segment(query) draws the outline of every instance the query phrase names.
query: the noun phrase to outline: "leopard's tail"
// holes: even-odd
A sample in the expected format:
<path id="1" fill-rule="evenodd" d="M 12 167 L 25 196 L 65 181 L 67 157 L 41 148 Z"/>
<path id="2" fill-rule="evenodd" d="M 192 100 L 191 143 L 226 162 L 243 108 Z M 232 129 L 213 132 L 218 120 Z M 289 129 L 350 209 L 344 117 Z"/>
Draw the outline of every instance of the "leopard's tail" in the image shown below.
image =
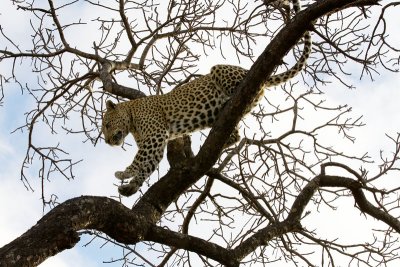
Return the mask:
<path id="1" fill-rule="evenodd" d="M 292 78 L 302 71 L 302 70 L 305 66 L 311 52 L 312 45 L 311 36 L 309 31 L 308 31 L 304 33 L 303 38 L 304 43 L 303 52 L 301 56 L 297 62 L 293 67 L 286 71 L 282 73 L 274 75 L 269 78 L 264 85 L 264 87 L 269 87 L 278 85 L 282 83 L 284 83 Z M 300 11 L 301 7 L 299 1 L 300 0 L 294 0 L 293 3 L 295 12 L 297 13 Z"/>

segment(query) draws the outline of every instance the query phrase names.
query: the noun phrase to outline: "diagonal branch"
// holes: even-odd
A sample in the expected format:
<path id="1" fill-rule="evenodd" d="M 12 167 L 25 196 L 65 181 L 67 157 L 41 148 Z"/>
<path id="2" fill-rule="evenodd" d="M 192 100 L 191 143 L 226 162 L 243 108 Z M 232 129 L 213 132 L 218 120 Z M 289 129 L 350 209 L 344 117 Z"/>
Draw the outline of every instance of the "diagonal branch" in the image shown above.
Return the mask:
<path id="1" fill-rule="evenodd" d="M 198 253 L 200 255 L 204 255 L 223 264 L 227 266 L 239 266 L 239 262 L 234 256 L 233 258 L 230 250 L 210 242 L 197 237 L 179 233 L 158 226 L 154 226 L 150 228 L 146 238 L 148 240 L 178 248 L 187 250 Z"/>
<path id="2" fill-rule="evenodd" d="M 300 231 L 302 228 L 300 221 L 306 206 L 319 188 L 328 187 L 341 187 L 349 189 L 351 191 L 355 201 L 361 211 L 385 223 L 391 227 L 400 234 L 400 221 L 396 218 L 388 213 L 381 210 L 370 203 L 364 195 L 362 182 L 346 177 L 336 176 L 321 174 L 311 180 L 300 192 L 296 198 L 286 219 L 281 222 L 274 222 L 262 229 L 261 229 L 243 242 L 232 251 L 235 259 L 240 260 L 252 252 L 258 247 L 267 245 L 271 239 L 281 236 L 286 233 Z"/>
<path id="3" fill-rule="evenodd" d="M 367 5 L 377 4 L 378 0 L 372 1 L 368 1 L 328 0 L 315 3 L 305 10 L 298 13 L 293 20 L 289 22 L 269 44 L 251 68 L 245 78 L 239 85 L 234 95 L 221 112 L 210 133 L 204 144 L 195 158 L 188 159 L 187 163 L 179 169 L 171 168 L 167 174 L 150 188 L 133 208 L 137 211 L 151 209 L 155 221 L 157 221 L 168 206 L 184 192 L 188 188 L 199 179 L 211 168 L 218 158 L 225 142 L 258 92 L 261 85 L 268 78 L 284 56 L 299 39 L 303 36 L 304 32 L 310 28 L 311 22 L 333 10 L 340 9 L 346 6 L 358 4 Z"/>
<path id="4" fill-rule="evenodd" d="M 396 218 L 388 213 L 385 212 L 371 204 L 367 199 L 363 191 L 363 188 L 361 183 L 352 179 L 343 177 L 325 175 L 320 177 L 319 178 L 319 185 L 322 187 L 343 187 L 347 188 L 351 191 L 354 198 L 360 210 L 365 213 L 385 223 L 391 227 L 400 234 L 400 221 Z"/>

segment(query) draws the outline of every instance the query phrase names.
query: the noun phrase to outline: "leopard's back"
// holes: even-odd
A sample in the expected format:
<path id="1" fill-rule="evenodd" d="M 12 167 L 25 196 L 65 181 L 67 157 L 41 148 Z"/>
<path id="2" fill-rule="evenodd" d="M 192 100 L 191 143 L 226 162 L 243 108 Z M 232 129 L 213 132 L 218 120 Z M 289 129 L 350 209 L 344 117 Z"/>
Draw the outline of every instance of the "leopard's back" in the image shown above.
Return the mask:
<path id="1" fill-rule="evenodd" d="M 164 95 L 161 99 L 165 116 L 170 128 L 170 139 L 175 138 L 180 136 L 186 134 L 212 126 L 224 104 L 229 99 L 229 95 L 216 85 L 211 76 L 208 74 L 179 87 Z"/>

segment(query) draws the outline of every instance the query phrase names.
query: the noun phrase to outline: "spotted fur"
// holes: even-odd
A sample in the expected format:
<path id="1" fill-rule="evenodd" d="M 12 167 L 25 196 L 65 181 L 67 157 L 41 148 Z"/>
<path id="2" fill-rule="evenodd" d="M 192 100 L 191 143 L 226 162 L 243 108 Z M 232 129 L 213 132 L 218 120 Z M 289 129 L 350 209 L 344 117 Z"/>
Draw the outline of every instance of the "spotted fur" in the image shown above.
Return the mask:
<path id="1" fill-rule="evenodd" d="M 139 149 L 132 163 L 123 171 L 116 171 L 115 176 L 121 180 L 132 178 L 129 183 L 119 187 L 120 194 L 127 196 L 134 194 L 140 187 L 148 176 L 155 170 L 162 158 L 167 141 L 202 129 L 212 127 L 221 109 L 234 92 L 235 88 L 244 78 L 248 71 L 238 66 L 224 65 L 217 65 L 212 67 L 210 73 L 181 86 L 164 95 L 150 96 L 116 104 L 109 100 L 106 104 L 107 110 L 103 117 L 102 130 L 106 143 L 112 145 L 121 145 L 124 139 L 129 133 L 133 135 Z M 311 51 L 311 40 L 310 35 L 307 31 L 303 36 L 304 42 L 304 47 L 302 55 L 296 64 L 286 72 L 272 76 L 264 83 L 263 88 L 274 86 L 288 81 L 302 70 Z M 229 146 L 240 138 L 236 129 L 227 142 Z M 262 96 L 264 89 L 260 91 L 252 106 L 254 106 Z M 295 6 L 295 10 L 299 9 L 298 2 Z"/>

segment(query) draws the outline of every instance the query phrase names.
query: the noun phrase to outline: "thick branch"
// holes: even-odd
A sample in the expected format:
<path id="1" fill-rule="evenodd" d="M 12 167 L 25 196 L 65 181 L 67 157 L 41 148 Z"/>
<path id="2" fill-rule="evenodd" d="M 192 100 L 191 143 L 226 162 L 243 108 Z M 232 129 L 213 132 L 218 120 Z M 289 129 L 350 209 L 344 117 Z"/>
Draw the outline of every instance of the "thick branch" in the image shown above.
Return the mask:
<path id="1" fill-rule="evenodd" d="M 287 233 L 301 230 L 301 226 L 299 221 L 291 220 L 286 220 L 282 222 L 273 223 L 262 229 L 261 229 L 249 238 L 244 241 L 237 247 L 233 251 L 236 259 L 242 259 L 252 252 L 257 248 L 261 246 L 266 246 L 270 240 L 283 235 Z"/>
<path id="2" fill-rule="evenodd" d="M 143 97 L 147 96 L 139 90 L 120 85 L 114 82 L 112 78 L 111 72 L 117 69 L 137 68 L 137 65 L 128 63 L 118 62 L 113 62 L 109 61 L 101 65 L 101 69 L 99 75 L 101 80 L 103 84 L 104 90 L 108 92 L 118 96 L 123 97 L 130 99 L 134 99 Z"/>
<path id="3" fill-rule="evenodd" d="M 110 83 L 111 87 L 111 93 L 113 93 L 115 95 L 126 98 L 131 99 L 131 100 L 143 97 L 146 97 L 146 95 L 141 91 L 133 88 L 120 85 L 114 82 L 112 82 Z"/>
<path id="4" fill-rule="evenodd" d="M 18 238 L 0 249 L 0 266 L 16 266 L 20 267 L 29 266 L 36 266 L 48 258 L 66 249 L 73 248 L 80 238 L 77 231 L 84 229 L 95 229 L 103 232 L 118 241 L 127 244 L 132 244 L 142 240 L 149 225 L 145 217 L 138 217 L 127 208 L 117 201 L 103 197 L 98 197 L 86 196 L 69 200 L 56 207 L 47 214 L 34 226 Z"/>
<path id="5" fill-rule="evenodd" d="M 157 226 L 153 226 L 150 230 L 147 236 L 148 240 L 168 245 L 174 247 L 198 253 L 200 255 L 204 255 L 221 263 L 227 266 L 239 266 L 239 261 L 234 257 L 232 257 L 231 251 L 216 244 L 209 242 L 197 237 L 182 234 L 165 229 Z"/>

